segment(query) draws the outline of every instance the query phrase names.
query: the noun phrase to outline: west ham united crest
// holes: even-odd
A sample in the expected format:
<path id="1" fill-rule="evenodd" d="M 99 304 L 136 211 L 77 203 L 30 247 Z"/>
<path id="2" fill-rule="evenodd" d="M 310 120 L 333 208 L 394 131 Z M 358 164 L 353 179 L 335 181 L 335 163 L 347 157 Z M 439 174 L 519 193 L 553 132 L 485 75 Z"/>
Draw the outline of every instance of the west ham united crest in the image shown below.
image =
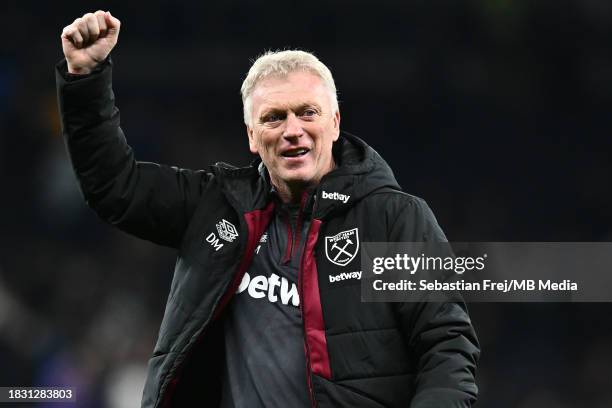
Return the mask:
<path id="1" fill-rule="evenodd" d="M 325 252 L 328 260 L 337 265 L 341 266 L 345 266 L 354 259 L 358 252 L 359 246 L 358 228 L 354 228 L 349 230 L 341 232 L 333 236 L 325 236 Z"/>

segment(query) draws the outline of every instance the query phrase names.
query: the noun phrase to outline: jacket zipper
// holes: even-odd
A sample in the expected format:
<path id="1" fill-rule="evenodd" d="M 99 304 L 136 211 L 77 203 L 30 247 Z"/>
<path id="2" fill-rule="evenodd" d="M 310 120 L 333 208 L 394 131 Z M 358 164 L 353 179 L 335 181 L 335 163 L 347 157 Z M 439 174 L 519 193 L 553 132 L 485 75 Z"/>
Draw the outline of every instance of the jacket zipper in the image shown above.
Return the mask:
<path id="1" fill-rule="evenodd" d="M 290 263 L 295 250 L 299 250 L 301 241 L 303 216 L 305 206 L 309 195 L 307 190 L 302 193 L 300 201 L 300 205 L 298 209 L 295 226 L 292 229 L 291 219 L 291 215 L 289 211 L 286 212 L 285 220 L 287 225 L 287 246 L 281 262 L 285 265 Z"/>
<path id="2" fill-rule="evenodd" d="M 295 232 L 295 238 L 293 248 L 300 248 L 302 229 L 303 215 L 305 207 L 308 197 L 308 191 L 304 191 L 301 198 L 300 205 L 296 221 Z"/>
<path id="3" fill-rule="evenodd" d="M 304 301 L 303 277 L 304 273 L 304 264 L 306 257 L 305 253 L 313 223 L 314 219 L 313 218 L 309 226 L 304 245 L 304 249 L 302 253 L 302 257 L 299 268 L 298 281 L 300 296 L 300 309 L 302 317 L 302 324 L 304 345 L 306 357 L 307 383 L 312 408 L 318 407 L 315 398 L 312 383 L 312 373 L 310 359 L 310 350 L 306 334 L 306 328 L 303 305 Z M 312 210 L 312 215 L 314 216 L 317 203 L 317 197 L 315 192 L 314 197 L 314 202 Z"/>

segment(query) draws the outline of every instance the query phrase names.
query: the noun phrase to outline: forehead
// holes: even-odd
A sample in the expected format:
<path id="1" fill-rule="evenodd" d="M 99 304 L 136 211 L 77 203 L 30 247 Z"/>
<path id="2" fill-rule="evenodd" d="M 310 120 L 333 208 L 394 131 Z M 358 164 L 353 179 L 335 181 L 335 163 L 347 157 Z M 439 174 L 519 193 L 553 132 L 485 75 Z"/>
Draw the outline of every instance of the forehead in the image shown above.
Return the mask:
<path id="1" fill-rule="evenodd" d="M 316 75 L 312 73 L 299 71 L 290 73 L 285 76 L 274 76 L 266 78 L 257 83 L 252 94 L 253 109 L 257 111 L 261 109 L 287 107 L 297 104 L 301 105 L 305 103 L 315 103 L 323 106 L 329 104 L 329 99 L 328 92 L 324 85 L 322 80 Z"/>

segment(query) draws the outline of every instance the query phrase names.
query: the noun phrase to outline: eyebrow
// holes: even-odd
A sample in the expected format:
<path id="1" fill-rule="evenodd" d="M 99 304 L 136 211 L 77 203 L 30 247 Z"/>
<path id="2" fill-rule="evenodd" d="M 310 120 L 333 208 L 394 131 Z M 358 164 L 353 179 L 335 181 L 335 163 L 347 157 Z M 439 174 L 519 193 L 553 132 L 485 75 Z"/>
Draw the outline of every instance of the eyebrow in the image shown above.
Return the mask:
<path id="1" fill-rule="evenodd" d="M 320 105 L 316 103 L 312 102 L 308 103 L 302 103 L 298 105 L 289 108 L 289 110 L 296 112 L 302 111 L 307 108 L 314 108 L 319 111 L 323 111 Z M 287 109 L 283 108 L 271 107 L 269 108 L 265 108 L 262 112 L 260 116 L 262 118 L 269 114 L 273 113 L 278 114 L 287 112 Z"/>

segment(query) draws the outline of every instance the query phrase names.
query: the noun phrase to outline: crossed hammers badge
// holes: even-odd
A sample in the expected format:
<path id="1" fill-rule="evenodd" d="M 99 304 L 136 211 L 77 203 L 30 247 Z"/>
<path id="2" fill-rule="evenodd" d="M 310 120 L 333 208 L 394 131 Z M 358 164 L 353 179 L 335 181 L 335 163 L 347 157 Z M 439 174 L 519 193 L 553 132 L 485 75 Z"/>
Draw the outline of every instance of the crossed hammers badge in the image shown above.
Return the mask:
<path id="1" fill-rule="evenodd" d="M 359 246 L 358 228 L 354 228 L 349 230 L 341 232 L 333 236 L 325 236 L 325 252 L 328 260 L 337 265 L 344 266 L 353 260 L 358 252 Z"/>

